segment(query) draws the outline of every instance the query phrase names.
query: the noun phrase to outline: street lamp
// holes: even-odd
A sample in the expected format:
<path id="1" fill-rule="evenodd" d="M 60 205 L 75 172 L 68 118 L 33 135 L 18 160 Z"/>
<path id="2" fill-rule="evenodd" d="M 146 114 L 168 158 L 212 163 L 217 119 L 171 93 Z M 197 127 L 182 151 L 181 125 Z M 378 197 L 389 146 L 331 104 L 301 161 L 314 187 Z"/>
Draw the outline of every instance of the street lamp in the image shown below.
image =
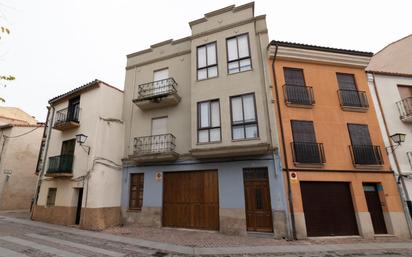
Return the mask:
<path id="1" fill-rule="evenodd" d="M 394 143 L 398 145 L 398 146 L 402 144 L 401 143 L 405 142 L 405 140 L 406 134 L 402 133 L 396 133 L 392 135 L 390 135 L 390 137 Z"/>
<path id="2" fill-rule="evenodd" d="M 76 136 L 76 140 L 80 145 L 86 142 L 86 141 L 88 137 L 89 136 L 87 136 L 83 134 L 77 134 Z"/>
<path id="3" fill-rule="evenodd" d="M 88 137 L 89 136 L 87 136 L 83 134 L 77 134 L 76 137 L 76 142 L 78 142 L 81 147 L 88 153 L 89 156 L 90 152 L 90 146 L 84 145 L 84 144 L 86 141 Z"/>

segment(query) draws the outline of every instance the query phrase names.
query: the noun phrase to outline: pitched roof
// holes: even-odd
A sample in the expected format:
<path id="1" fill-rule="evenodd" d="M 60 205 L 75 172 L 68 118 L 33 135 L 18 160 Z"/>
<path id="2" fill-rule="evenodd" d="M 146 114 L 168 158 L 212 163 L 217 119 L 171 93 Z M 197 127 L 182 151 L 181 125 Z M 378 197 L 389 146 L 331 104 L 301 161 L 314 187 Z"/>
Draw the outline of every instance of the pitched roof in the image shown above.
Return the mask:
<path id="1" fill-rule="evenodd" d="M 344 49 L 328 47 L 298 43 L 283 41 L 272 40 L 269 45 L 274 45 L 287 47 L 305 49 L 310 50 L 314 50 L 328 52 L 345 54 L 361 56 L 369 57 L 373 56 L 373 52 L 369 52 L 361 51 Z"/>
<path id="2" fill-rule="evenodd" d="M 372 57 L 370 62 L 366 69 L 368 71 L 386 74 L 390 75 L 403 76 L 412 76 L 412 34 L 391 43 L 378 52 Z"/>
<path id="3" fill-rule="evenodd" d="M 76 94 L 80 94 L 82 92 L 99 87 L 100 85 L 104 85 L 112 88 L 117 90 L 121 92 L 123 92 L 123 91 L 102 81 L 97 79 L 95 79 L 95 80 L 69 91 L 65 93 L 55 97 L 49 100 L 49 104 L 52 104 L 58 102 Z"/>

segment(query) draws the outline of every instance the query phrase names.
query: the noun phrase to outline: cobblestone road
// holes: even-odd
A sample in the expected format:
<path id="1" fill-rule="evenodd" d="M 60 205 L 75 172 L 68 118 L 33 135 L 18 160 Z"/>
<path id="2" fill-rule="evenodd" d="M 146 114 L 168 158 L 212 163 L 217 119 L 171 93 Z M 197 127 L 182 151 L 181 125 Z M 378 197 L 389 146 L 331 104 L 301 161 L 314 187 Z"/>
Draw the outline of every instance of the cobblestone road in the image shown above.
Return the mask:
<path id="1" fill-rule="evenodd" d="M 257 256 L 266 257 L 270 256 L 293 257 L 359 257 L 404 256 L 412 257 L 412 245 L 411 241 L 385 243 L 382 239 L 378 243 L 363 243 L 364 250 L 358 249 L 361 244 L 354 243 L 337 245 L 333 240 L 329 247 L 326 243 L 318 244 L 299 244 L 299 241 L 288 244 L 284 242 L 280 245 L 276 246 L 276 242 L 271 246 L 266 245 L 250 247 L 240 246 L 232 246 L 213 248 L 202 247 L 192 248 L 187 246 L 170 244 L 144 240 L 137 238 L 127 237 L 101 232 L 92 232 L 61 226 L 55 226 L 37 222 L 33 222 L 26 219 L 17 219 L 0 215 L 0 257 L 19 257 L 36 256 L 47 257 L 51 256 L 72 257 L 77 256 L 81 257 L 106 256 L 112 257 L 131 256 L 186 256 L 207 255 L 209 251 L 220 251 L 221 256 L 231 257 L 244 256 Z M 255 251 L 260 249 L 264 252 L 269 249 L 272 253 L 274 249 L 279 249 L 279 253 L 263 254 L 240 254 L 242 249 Z M 235 247 L 238 254 L 230 253 Z M 274 246 L 279 248 L 264 248 Z M 353 248 L 349 251 L 346 247 Z M 393 245 L 393 249 L 387 247 Z M 209 253 L 209 256 L 216 256 Z"/>

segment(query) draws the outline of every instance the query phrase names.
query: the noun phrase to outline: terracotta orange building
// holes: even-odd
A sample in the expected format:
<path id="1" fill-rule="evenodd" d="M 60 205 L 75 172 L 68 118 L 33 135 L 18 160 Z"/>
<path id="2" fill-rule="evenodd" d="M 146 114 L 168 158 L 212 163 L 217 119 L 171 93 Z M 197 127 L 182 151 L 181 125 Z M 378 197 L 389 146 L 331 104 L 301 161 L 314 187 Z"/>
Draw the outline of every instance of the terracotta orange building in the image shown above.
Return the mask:
<path id="1" fill-rule="evenodd" d="M 395 180 L 389 164 L 369 90 L 365 70 L 372 53 L 276 41 L 271 41 L 269 48 L 270 56 L 268 65 L 271 72 L 274 101 L 276 110 L 280 144 L 282 149 L 282 165 L 288 179 L 286 180 L 294 230 L 298 239 L 315 236 L 335 236 L 358 235 L 369 239 L 379 234 L 391 234 L 401 237 L 409 238 L 406 220 Z"/>

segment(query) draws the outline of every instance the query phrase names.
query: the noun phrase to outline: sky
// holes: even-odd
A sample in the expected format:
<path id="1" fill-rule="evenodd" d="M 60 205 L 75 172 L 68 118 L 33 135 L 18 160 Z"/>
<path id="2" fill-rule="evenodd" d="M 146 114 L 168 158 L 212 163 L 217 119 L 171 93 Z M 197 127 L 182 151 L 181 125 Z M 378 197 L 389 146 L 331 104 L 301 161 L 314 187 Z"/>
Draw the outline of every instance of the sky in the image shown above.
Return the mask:
<path id="1" fill-rule="evenodd" d="M 11 31 L 11 35 L 1 35 L 0 44 L 0 75 L 12 75 L 16 77 L 15 81 L 7 82 L 7 86 L 0 87 L 0 96 L 7 101 L 0 105 L 19 107 L 40 121 L 46 120 L 48 100 L 56 96 L 94 80 L 99 79 L 123 90 L 125 73 L 126 55 L 147 48 L 151 45 L 171 38 L 176 39 L 189 36 L 191 32 L 188 22 L 202 17 L 205 13 L 234 4 L 240 5 L 251 1 L 235 0 L 209 0 L 205 1 L 173 0 L 152 0 L 148 1 L 128 0 L 0 0 L 0 26 L 7 26 Z M 377 52 L 388 44 L 412 33 L 412 0 L 346 0 L 342 1 L 332 0 L 255 0 L 255 15 L 266 14 L 270 40 L 279 40 L 348 49 Z"/>

